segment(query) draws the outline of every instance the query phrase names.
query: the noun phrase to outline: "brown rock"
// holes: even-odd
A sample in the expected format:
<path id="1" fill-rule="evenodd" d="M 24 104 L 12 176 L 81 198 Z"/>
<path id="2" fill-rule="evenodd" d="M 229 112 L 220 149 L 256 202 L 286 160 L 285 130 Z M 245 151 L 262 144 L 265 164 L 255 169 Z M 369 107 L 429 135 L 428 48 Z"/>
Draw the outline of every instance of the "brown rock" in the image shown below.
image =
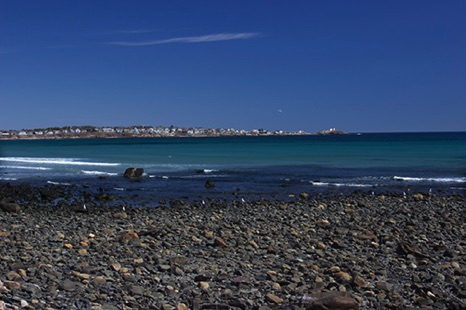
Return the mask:
<path id="1" fill-rule="evenodd" d="M 74 247 L 72 246 L 74 245 L 68 243 L 64 244 L 64 247 L 68 249 L 72 249 Z"/>
<path id="2" fill-rule="evenodd" d="M 138 258 L 136 259 L 135 259 L 132 261 L 136 264 L 143 264 L 144 263 L 144 259 L 142 258 Z"/>
<path id="3" fill-rule="evenodd" d="M 4 283 L 4 286 L 11 290 L 19 290 L 21 286 L 19 282 L 14 281 L 10 281 L 6 280 Z"/>
<path id="4" fill-rule="evenodd" d="M 326 248 L 324 247 L 326 247 L 324 243 L 320 242 L 317 244 L 317 248 L 321 250 L 324 249 Z"/>
<path id="5" fill-rule="evenodd" d="M 376 287 L 379 289 L 387 291 L 391 291 L 393 287 L 393 284 L 387 283 L 389 282 L 381 281 L 377 281 L 376 283 Z"/>
<path id="6" fill-rule="evenodd" d="M 324 219 L 320 219 L 316 221 L 316 224 L 320 227 L 326 227 L 330 226 L 330 222 L 328 220 Z"/>
<path id="7" fill-rule="evenodd" d="M 273 294 L 270 293 L 266 295 L 266 299 L 276 304 L 282 304 L 284 300 L 277 296 Z"/>
<path id="8" fill-rule="evenodd" d="M 80 255 L 87 255 L 88 253 L 89 252 L 85 249 L 79 249 L 78 252 Z"/>
<path id="9" fill-rule="evenodd" d="M 214 245 L 221 247 L 227 247 L 227 245 L 225 241 L 221 238 L 217 236 L 217 237 L 214 238 Z"/>
<path id="10" fill-rule="evenodd" d="M 93 281 L 93 282 L 97 284 L 102 285 L 106 283 L 106 281 L 105 277 L 99 276 L 98 276 L 94 278 Z"/>
<path id="11" fill-rule="evenodd" d="M 182 303 L 181 303 L 177 305 L 177 310 L 188 310 L 188 306 L 186 304 Z"/>
<path id="12" fill-rule="evenodd" d="M 82 280 L 85 279 L 89 279 L 90 277 L 90 275 L 88 274 L 77 272 L 73 272 L 73 275 L 78 278 Z"/>
<path id="13" fill-rule="evenodd" d="M 199 285 L 202 289 L 207 290 L 209 288 L 209 284 L 208 283 L 204 281 L 200 281 L 199 284 Z"/>
<path id="14" fill-rule="evenodd" d="M 0 202 L 0 209 L 6 212 L 17 213 L 18 213 L 21 211 L 21 207 L 17 204 L 13 202 L 10 202 L 3 200 L 1 201 Z"/>
<path id="15" fill-rule="evenodd" d="M 211 231 L 207 231 L 204 233 L 204 237 L 205 237 L 209 239 L 213 238 L 214 236 L 213 232 Z"/>
<path id="16" fill-rule="evenodd" d="M 366 282 L 361 276 L 357 275 L 354 278 L 353 283 L 359 287 L 364 287 L 366 286 Z"/>
<path id="17" fill-rule="evenodd" d="M 121 268 L 121 264 L 114 262 L 115 263 L 111 263 L 111 267 L 116 271 L 118 272 Z"/>
<path id="18" fill-rule="evenodd" d="M 256 249 L 260 248 L 259 247 L 257 243 L 253 240 L 251 240 L 249 241 L 249 245 L 250 245 Z"/>
<path id="19" fill-rule="evenodd" d="M 349 274 L 345 272 L 341 271 L 337 273 L 336 272 L 335 277 L 337 277 L 340 281 L 347 282 L 348 282 L 352 280 L 352 276 Z"/>
<path id="20" fill-rule="evenodd" d="M 116 219 L 125 219 L 129 216 L 124 212 L 119 212 L 121 213 L 116 213 L 112 216 Z"/>
<path id="21" fill-rule="evenodd" d="M 18 273 L 21 277 L 26 277 L 27 275 L 27 274 L 26 270 L 22 269 L 20 269 L 19 268 Z"/>
<path id="22" fill-rule="evenodd" d="M 123 242 L 130 242 L 130 241 L 139 239 L 139 238 L 138 234 L 131 230 L 128 230 L 128 231 L 121 233 L 119 237 L 118 236 L 118 241 Z"/>
<path id="23" fill-rule="evenodd" d="M 333 267 L 330 267 L 328 271 L 331 273 L 337 273 L 341 271 L 340 267 L 336 266 L 331 266 Z"/>
<path id="24" fill-rule="evenodd" d="M 6 274 L 6 278 L 11 281 L 13 281 L 20 280 L 21 278 L 21 277 L 18 273 L 14 271 L 11 271 Z"/>
<path id="25" fill-rule="evenodd" d="M 10 232 L 6 231 L 2 232 L 0 232 L 0 237 L 6 237 L 10 235 Z"/>

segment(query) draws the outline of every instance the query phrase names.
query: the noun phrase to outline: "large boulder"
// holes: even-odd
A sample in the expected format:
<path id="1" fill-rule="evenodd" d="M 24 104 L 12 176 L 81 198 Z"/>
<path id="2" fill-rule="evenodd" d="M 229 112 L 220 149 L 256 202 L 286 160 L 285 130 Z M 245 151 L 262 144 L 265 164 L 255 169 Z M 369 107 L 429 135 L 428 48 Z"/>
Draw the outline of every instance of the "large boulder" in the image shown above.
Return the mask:
<path id="1" fill-rule="evenodd" d="M 20 206 L 12 201 L 2 200 L 0 202 L 0 209 L 6 212 L 8 212 L 19 213 L 21 210 Z"/>
<path id="2" fill-rule="evenodd" d="M 144 173 L 144 169 L 142 168 L 127 168 L 124 174 L 125 179 L 126 178 L 133 179 L 141 178 L 142 177 Z"/>

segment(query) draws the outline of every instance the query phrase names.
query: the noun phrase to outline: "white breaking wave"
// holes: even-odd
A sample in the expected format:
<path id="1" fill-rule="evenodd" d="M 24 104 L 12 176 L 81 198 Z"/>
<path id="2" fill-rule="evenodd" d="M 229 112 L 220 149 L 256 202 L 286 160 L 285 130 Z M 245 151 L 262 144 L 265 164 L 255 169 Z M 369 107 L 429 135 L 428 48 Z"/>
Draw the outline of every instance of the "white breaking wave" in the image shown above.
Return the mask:
<path id="1" fill-rule="evenodd" d="M 326 186 L 345 187 L 372 187 L 373 185 L 368 184 L 350 183 L 335 183 L 321 182 L 317 182 L 311 181 L 310 183 L 315 186 Z"/>
<path id="2" fill-rule="evenodd" d="M 160 176 L 161 175 L 149 175 L 149 178 L 156 178 L 169 179 L 169 177 L 164 175 Z"/>
<path id="3" fill-rule="evenodd" d="M 118 174 L 119 173 L 114 173 L 99 171 L 93 171 L 81 170 L 81 172 L 87 175 L 102 175 L 113 176 L 117 176 Z"/>
<path id="4" fill-rule="evenodd" d="M 398 181 L 417 182 L 435 182 L 456 183 L 461 183 L 466 182 L 466 177 L 448 178 L 449 177 L 443 178 L 428 178 L 410 177 L 406 177 L 394 176 L 393 179 Z"/>
<path id="5" fill-rule="evenodd" d="M 11 181 L 19 180 L 16 178 L 4 177 L 0 177 L 0 180 Z"/>
<path id="6" fill-rule="evenodd" d="M 219 170 L 211 169 L 203 169 L 204 174 L 205 173 L 209 173 L 216 172 Z"/>
<path id="7" fill-rule="evenodd" d="M 52 170 L 51 168 L 43 167 L 25 166 L 1 166 L 2 168 L 11 169 L 20 169 L 37 170 Z"/>
<path id="8" fill-rule="evenodd" d="M 61 182 L 47 181 L 48 184 L 57 185 L 63 185 L 70 186 L 71 184 L 69 183 Z"/>
<path id="9" fill-rule="evenodd" d="M 78 159 L 70 158 L 45 158 L 23 157 L 0 157 L 0 161 L 13 162 L 24 163 L 39 164 L 62 165 L 72 165 L 95 166 L 117 166 L 122 165 L 119 163 L 113 163 L 93 162 L 83 161 Z"/>

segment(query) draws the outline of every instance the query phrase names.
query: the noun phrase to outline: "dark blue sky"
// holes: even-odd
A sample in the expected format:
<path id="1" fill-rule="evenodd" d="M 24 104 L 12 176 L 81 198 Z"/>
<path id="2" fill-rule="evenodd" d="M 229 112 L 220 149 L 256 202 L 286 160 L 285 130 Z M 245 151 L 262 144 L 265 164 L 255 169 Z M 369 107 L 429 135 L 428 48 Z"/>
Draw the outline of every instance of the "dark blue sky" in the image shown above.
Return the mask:
<path id="1" fill-rule="evenodd" d="M 256 128 L 316 131 L 332 127 L 354 132 L 403 131 L 466 131 L 466 1 L 218 1 L 49 1 L 4 0 L 0 4 L 0 129 L 14 129 L 74 125 L 164 125 L 236 128 L 252 129 Z"/>

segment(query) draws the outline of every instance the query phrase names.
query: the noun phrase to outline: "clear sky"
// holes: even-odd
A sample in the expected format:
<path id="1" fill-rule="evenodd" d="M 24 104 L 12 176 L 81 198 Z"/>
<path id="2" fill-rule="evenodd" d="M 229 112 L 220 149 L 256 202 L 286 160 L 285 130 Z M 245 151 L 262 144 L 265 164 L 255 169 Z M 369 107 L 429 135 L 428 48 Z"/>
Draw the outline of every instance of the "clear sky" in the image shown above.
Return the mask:
<path id="1" fill-rule="evenodd" d="M 0 0 L 0 130 L 73 125 L 117 126 L 139 125 L 252 129 L 256 128 L 316 131 L 332 127 L 353 132 L 406 131 L 466 131 L 466 0 L 440 1 L 308 1 L 241 0 L 163 1 L 84 0 L 76 1 L 50 0 L 31 1 L 21 0 Z"/>

